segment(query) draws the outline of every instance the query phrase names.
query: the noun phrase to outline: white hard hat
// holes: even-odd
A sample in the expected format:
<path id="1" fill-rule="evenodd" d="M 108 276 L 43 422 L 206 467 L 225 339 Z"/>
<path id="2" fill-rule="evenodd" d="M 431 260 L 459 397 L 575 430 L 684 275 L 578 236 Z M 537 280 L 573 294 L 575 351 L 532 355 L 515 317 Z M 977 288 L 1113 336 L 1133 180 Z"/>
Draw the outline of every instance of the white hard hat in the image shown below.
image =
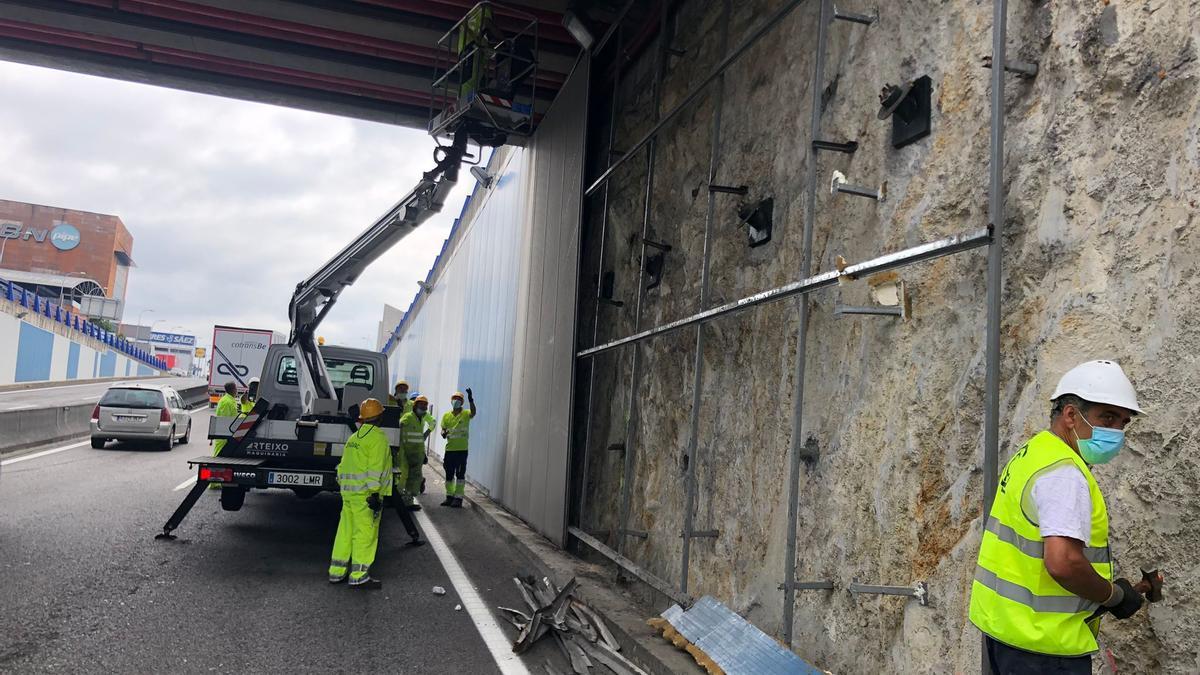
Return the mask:
<path id="1" fill-rule="evenodd" d="M 1109 360 L 1096 360 L 1083 363 L 1071 369 L 1059 381 L 1051 400 L 1055 400 L 1064 395 L 1073 394 L 1088 402 L 1115 405 L 1139 413 L 1143 413 L 1138 404 L 1134 387 L 1118 364 Z"/>

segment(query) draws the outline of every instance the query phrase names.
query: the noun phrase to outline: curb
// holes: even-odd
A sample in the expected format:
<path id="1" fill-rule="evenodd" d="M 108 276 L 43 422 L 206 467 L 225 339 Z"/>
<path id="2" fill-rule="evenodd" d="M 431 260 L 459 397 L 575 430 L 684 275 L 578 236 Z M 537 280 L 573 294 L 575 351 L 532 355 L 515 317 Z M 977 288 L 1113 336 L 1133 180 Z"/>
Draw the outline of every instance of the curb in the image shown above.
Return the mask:
<path id="1" fill-rule="evenodd" d="M 678 673 L 703 673 L 692 658 L 668 643 L 645 622 L 658 613 L 638 607 L 614 588 L 618 584 L 611 569 L 581 560 L 564 551 L 492 500 L 469 481 L 464 496 L 473 513 L 510 545 L 539 577 L 546 576 L 557 582 L 564 582 L 574 576 L 580 583 L 575 594 L 603 616 L 610 631 L 621 646 L 621 653 L 648 672 L 657 675 L 674 675 Z M 431 461 L 428 466 L 439 479 L 445 480 L 441 468 Z"/>

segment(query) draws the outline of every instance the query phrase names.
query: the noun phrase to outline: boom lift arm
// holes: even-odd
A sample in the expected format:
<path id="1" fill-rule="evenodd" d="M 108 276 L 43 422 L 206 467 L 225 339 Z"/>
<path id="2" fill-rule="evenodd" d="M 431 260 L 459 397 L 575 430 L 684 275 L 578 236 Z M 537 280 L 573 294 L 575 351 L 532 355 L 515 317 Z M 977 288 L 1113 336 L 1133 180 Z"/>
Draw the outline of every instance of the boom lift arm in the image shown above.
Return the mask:
<path id="1" fill-rule="evenodd" d="M 295 352 L 297 379 L 300 390 L 303 415 L 329 415 L 338 413 L 338 400 L 321 355 L 315 334 L 317 328 L 336 302 L 342 290 L 354 283 L 366 268 L 402 238 L 441 209 L 449 193 L 457 181 L 459 170 L 465 158 L 468 135 L 464 128 L 454 134 L 452 145 L 438 147 L 435 151 L 435 168 L 424 173 L 416 187 L 366 230 L 304 281 L 298 284 L 289 306 L 291 329 L 289 344 Z"/>

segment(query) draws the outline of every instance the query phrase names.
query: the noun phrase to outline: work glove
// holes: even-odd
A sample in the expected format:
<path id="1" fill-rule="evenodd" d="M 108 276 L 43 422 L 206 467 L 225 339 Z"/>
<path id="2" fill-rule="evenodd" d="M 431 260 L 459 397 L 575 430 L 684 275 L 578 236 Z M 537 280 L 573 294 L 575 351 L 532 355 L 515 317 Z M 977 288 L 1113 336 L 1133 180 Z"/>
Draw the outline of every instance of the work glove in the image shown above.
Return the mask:
<path id="1" fill-rule="evenodd" d="M 1113 583 L 1114 591 L 1110 600 L 1099 608 L 1089 617 L 1089 621 L 1107 612 L 1111 613 L 1117 620 L 1124 620 L 1134 615 L 1141 607 L 1145 601 L 1144 597 L 1134 589 L 1131 583 L 1126 578 L 1118 578 Z"/>
<path id="2" fill-rule="evenodd" d="M 468 397 L 469 398 L 473 398 L 473 394 L 472 389 L 468 387 L 465 391 Z"/>
<path id="3" fill-rule="evenodd" d="M 378 513 L 382 510 L 382 501 L 379 494 L 374 492 L 369 494 L 366 501 L 368 506 L 373 512 Z"/>

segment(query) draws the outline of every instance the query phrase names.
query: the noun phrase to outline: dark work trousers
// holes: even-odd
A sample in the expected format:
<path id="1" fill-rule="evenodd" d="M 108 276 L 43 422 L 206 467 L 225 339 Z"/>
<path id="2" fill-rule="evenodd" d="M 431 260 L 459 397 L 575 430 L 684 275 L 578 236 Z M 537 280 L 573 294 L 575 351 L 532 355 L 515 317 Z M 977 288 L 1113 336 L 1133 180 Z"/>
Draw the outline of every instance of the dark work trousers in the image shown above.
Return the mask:
<path id="1" fill-rule="evenodd" d="M 1075 675 L 1092 675 L 1091 656 L 1067 657 L 1039 654 L 1026 651 L 1009 646 L 995 640 L 985 635 L 989 662 L 993 675 L 1056 675 L 1060 674 Z"/>
<path id="2" fill-rule="evenodd" d="M 461 451 L 444 451 L 443 458 L 443 467 L 445 475 L 445 479 L 448 484 L 455 480 L 459 484 L 465 485 L 465 474 L 467 463 L 468 451 L 463 450 Z M 461 491 L 454 496 L 462 496 Z"/>

